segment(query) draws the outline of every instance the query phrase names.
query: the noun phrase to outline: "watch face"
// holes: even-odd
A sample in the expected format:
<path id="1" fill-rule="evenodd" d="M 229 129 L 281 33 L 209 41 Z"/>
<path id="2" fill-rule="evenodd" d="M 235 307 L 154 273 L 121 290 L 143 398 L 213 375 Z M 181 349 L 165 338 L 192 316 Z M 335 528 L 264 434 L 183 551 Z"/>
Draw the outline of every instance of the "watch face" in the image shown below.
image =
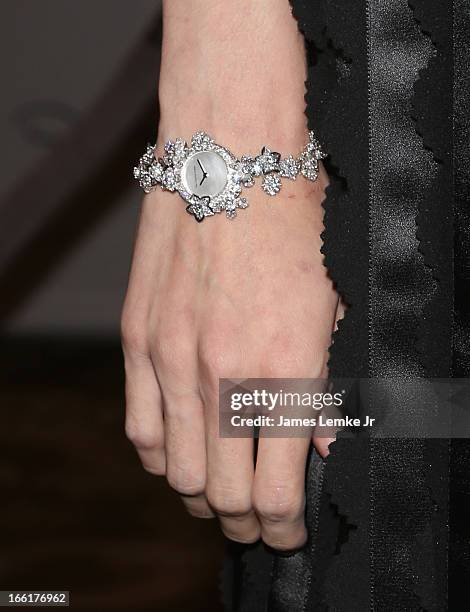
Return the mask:
<path id="1" fill-rule="evenodd" d="M 203 151 L 194 154 L 186 160 L 183 166 L 181 174 L 181 180 L 186 190 L 192 194 L 200 197 L 207 196 L 212 197 L 222 192 L 227 184 L 228 170 L 226 163 L 220 154 L 214 151 Z"/>

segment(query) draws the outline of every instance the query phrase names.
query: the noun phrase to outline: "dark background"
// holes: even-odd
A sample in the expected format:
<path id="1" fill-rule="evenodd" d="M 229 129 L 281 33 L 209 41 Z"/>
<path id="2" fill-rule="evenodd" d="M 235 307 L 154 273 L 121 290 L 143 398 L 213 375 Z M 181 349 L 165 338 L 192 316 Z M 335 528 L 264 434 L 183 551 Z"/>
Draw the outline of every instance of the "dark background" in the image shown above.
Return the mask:
<path id="1" fill-rule="evenodd" d="M 1 425 L 0 430 L 0 589 L 70 590 L 72 609 L 103 610 L 207 611 L 219 609 L 218 583 L 223 544 L 214 521 L 198 521 L 186 515 L 179 500 L 163 481 L 145 473 L 123 432 L 124 412 L 122 359 L 119 341 L 119 316 L 125 289 L 141 195 L 131 179 L 132 164 L 155 133 L 158 117 L 156 98 L 160 44 L 160 5 L 154 0 L 1 0 L 0 7 L 1 74 L 0 121 L 2 139 L 0 173 L 0 321 L 1 325 L 0 382 Z"/>

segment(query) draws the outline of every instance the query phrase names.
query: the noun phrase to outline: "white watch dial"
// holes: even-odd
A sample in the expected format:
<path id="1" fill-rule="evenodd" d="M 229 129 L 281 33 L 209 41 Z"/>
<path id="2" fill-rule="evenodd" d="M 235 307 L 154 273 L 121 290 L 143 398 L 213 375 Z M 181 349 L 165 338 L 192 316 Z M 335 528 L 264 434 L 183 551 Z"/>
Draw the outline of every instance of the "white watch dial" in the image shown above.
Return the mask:
<path id="1" fill-rule="evenodd" d="M 222 192 L 227 184 L 228 170 L 227 165 L 221 155 L 214 151 L 202 151 L 193 155 L 187 160 L 183 166 L 181 176 L 181 180 L 186 190 L 192 194 L 200 197 L 207 196 L 212 197 Z"/>

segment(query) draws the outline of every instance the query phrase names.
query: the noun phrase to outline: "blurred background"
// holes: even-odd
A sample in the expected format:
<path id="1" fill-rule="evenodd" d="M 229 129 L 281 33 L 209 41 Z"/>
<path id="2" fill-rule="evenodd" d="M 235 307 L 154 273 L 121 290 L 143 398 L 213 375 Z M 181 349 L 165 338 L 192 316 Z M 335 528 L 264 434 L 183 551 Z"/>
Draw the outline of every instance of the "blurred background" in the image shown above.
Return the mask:
<path id="1" fill-rule="evenodd" d="M 161 33 L 160 2 L 152 0 L 0 0 L 0 22 L 2 93 L 0 100 L 1 149 L 0 214 L 0 318 L 1 330 L 0 523 L 1 527 L 0 589 L 70 590 L 73 609 L 95 610 L 220 611 L 218 582 L 224 544 L 213 521 L 197 521 L 186 515 L 176 495 L 160 480 L 145 473 L 123 432 L 124 407 L 122 361 L 119 340 L 119 321 L 141 196 L 131 177 L 132 166 L 149 140 L 154 139 L 158 116 L 156 101 Z"/>

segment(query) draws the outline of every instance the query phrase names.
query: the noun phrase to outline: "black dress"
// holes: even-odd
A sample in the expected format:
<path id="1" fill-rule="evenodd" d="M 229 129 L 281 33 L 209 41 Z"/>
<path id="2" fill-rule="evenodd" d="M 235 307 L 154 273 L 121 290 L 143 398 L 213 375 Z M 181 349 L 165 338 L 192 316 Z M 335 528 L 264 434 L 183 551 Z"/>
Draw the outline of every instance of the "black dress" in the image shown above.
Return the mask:
<path id="1" fill-rule="evenodd" d="M 306 100 L 309 123 L 330 155 L 327 166 L 331 180 L 325 203 L 324 259 L 338 290 L 350 308 L 335 335 L 330 357 L 331 377 L 372 377 L 391 382 L 385 389 L 398 411 L 419 414 L 419 403 L 410 406 L 396 379 L 470 376 L 470 307 L 464 291 L 470 289 L 469 126 L 468 114 L 469 88 L 470 0 L 292 0 L 293 10 L 306 40 L 309 69 Z M 233 548 L 224 575 L 227 609 L 240 611 L 301 612 L 309 610 L 354 611 L 406 611 L 462 609 L 453 604 L 460 579 L 470 576 L 469 529 L 463 511 L 470 495 L 470 453 L 466 441 L 442 439 L 359 439 L 344 435 L 331 446 L 331 453 L 325 463 L 312 451 L 307 478 L 307 520 L 310 537 L 306 549 L 287 558 L 268 551 L 261 545 Z M 362 399 L 356 397 L 354 410 L 360 410 Z"/>

